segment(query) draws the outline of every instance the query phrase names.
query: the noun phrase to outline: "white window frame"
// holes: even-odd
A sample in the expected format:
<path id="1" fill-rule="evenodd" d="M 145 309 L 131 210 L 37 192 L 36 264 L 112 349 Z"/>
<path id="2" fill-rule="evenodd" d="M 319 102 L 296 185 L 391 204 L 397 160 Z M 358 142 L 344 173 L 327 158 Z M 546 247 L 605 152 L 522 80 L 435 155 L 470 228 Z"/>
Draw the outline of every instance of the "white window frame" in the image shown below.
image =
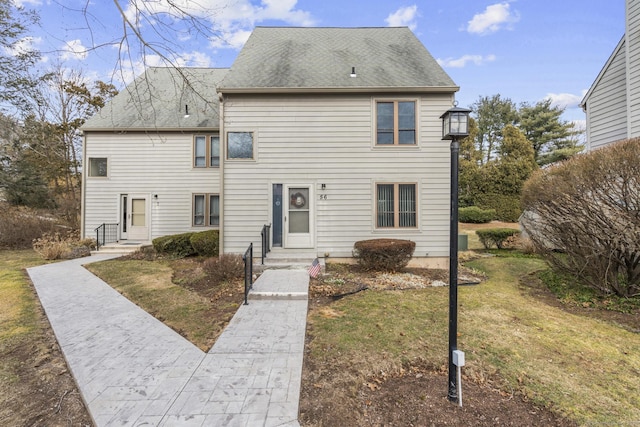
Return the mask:
<path id="1" fill-rule="evenodd" d="M 87 162 L 87 176 L 90 178 L 108 178 L 109 176 L 109 158 L 107 157 L 101 157 L 96 156 L 92 157 L 88 157 Z M 105 164 L 105 174 L 103 175 L 95 175 L 93 174 L 94 168 L 92 165 L 92 161 L 96 161 L 99 160 L 104 160 Z"/>

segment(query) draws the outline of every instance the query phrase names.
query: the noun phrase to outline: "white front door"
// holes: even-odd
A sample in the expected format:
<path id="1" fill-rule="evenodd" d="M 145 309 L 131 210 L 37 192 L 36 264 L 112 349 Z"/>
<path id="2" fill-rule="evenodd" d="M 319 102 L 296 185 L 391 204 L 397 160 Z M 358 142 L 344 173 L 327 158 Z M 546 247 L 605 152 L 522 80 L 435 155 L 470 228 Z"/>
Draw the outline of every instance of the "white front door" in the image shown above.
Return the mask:
<path id="1" fill-rule="evenodd" d="M 149 239 L 149 210 L 148 195 L 143 195 L 130 194 L 126 196 L 126 205 L 127 219 L 122 228 L 126 230 L 126 234 L 129 240 L 148 241 Z"/>
<path id="2" fill-rule="evenodd" d="M 310 185 L 285 185 L 284 195 L 285 209 L 283 209 L 284 219 L 284 247 L 289 248 L 314 248 L 314 236 L 313 187 Z"/>

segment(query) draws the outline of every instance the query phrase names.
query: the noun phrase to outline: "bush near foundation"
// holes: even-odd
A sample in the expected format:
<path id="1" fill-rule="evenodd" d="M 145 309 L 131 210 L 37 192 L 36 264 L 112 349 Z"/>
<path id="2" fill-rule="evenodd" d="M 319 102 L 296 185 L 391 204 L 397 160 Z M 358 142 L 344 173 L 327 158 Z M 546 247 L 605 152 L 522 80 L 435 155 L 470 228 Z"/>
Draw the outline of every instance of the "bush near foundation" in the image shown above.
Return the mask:
<path id="1" fill-rule="evenodd" d="M 479 207 L 475 206 L 470 206 L 468 207 L 463 207 L 459 208 L 459 221 L 463 223 L 487 223 L 493 220 L 496 216 L 496 209 L 483 209 Z"/>
<path id="2" fill-rule="evenodd" d="M 536 247 L 557 271 L 570 274 L 580 282 L 605 295 L 613 294 L 625 297 L 640 297 L 640 139 L 634 137 L 582 155 L 576 156 L 558 165 L 536 172 L 524 185 L 522 200 L 526 215 L 523 215 L 522 226 Z"/>
<path id="3" fill-rule="evenodd" d="M 194 233 L 190 238 L 191 245 L 198 255 L 209 257 L 217 257 L 219 254 L 219 230 L 208 230 L 206 231 Z"/>
<path id="4" fill-rule="evenodd" d="M 415 242 L 407 240 L 397 239 L 372 239 L 370 240 L 359 241 L 354 244 L 354 249 L 353 253 L 361 267 L 366 270 L 377 271 L 398 271 L 404 268 L 411 259 L 415 249 Z"/>
<path id="5" fill-rule="evenodd" d="M 194 233 L 190 232 L 188 233 L 177 234 L 158 237 L 152 241 L 153 246 L 157 253 L 172 256 L 178 258 L 183 258 L 197 254 L 191 243 L 190 239 Z"/>
<path id="6" fill-rule="evenodd" d="M 478 235 L 480 241 L 486 249 L 490 249 L 494 245 L 499 249 L 503 249 L 505 244 L 512 236 L 516 236 L 520 234 L 519 230 L 508 228 L 497 228 L 493 229 L 476 230 L 476 234 Z"/>
<path id="7" fill-rule="evenodd" d="M 218 284 L 226 282 L 230 282 L 236 279 L 242 278 L 244 274 L 244 263 L 241 255 L 235 254 L 225 254 L 220 257 L 213 257 L 206 260 L 203 264 L 203 269 L 212 284 Z"/>

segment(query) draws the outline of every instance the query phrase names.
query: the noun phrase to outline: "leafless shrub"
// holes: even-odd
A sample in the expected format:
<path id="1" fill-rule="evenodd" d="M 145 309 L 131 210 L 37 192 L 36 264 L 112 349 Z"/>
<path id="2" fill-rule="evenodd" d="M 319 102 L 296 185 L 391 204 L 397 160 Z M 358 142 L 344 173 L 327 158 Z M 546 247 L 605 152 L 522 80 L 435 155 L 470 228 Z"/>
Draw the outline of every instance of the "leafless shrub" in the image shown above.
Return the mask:
<path id="1" fill-rule="evenodd" d="M 60 228 L 54 219 L 45 216 L 35 210 L 22 207 L 11 206 L 7 203 L 0 202 L 0 248 L 21 249 L 30 248 L 34 239 L 41 237 L 44 233 L 53 231 Z"/>
<path id="2" fill-rule="evenodd" d="M 575 157 L 559 165 L 536 172 L 526 184 L 523 193 L 523 203 L 526 213 L 523 223 L 526 233 L 538 250 L 542 251 L 553 266 L 577 277 L 585 284 L 605 294 L 614 294 L 626 297 L 640 296 L 640 139 L 635 138 L 619 142 L 606 148 Z"/>
<path id="3" fill-rule="evenodd" d="M 235 279 L 242 278 L 244 273 L 244 264 L 241 256 L 236 254 L 225 254 L 219 257 L 214 257 L 210 258 L 203 263 L 203 269 L 211 283 L 217 284 L 231 281 Z"/>
<path id="4" fill-rule="evenodd" d="M 44 233 L 40 238 L 33 240 L 33 249 L 46 260 L 65 259 L 70 259 L 82 257 L 90 255 L 91 246 L 95 247 L 95 240 L 91 239 L 79 239 L 79 233 L 76 231 L 69 231 L 65 232 L 54 232 Z"/>

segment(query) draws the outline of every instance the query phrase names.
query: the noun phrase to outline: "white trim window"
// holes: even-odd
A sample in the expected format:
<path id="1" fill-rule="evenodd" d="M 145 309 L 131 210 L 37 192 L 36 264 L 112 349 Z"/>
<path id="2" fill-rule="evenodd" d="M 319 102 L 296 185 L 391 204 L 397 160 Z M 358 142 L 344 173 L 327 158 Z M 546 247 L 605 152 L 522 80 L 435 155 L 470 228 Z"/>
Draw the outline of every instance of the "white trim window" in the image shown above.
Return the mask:
<path id="1" fill-rule="evenodd" d="M 198 227 L 218 227 L 220 224 L 220 214 L 219 195 L 215 194 L 193 194 L 193 214 L 192 225 Z"/>
<path id="2" fill-rule="evenodd" d="M 416 110 L 416 100 L 379 100 L 375 102 L 376 112 L 376 145 L 380 146 L 417 145 L 417 140 L 416 131 L 417 127 Z"/>
<path id="3" fill-rule="evenodd" d="M 220 165 L 220 140 L 218 135 L 194 135 L 193 150 L 194 155 L 193 162 L 193 166 L 196 168 L 218 168 Z"/>
<path id="4" fill-rule="evenodd" d="M 417 228 L 417 192 L 415 183 L 381 183 L 376 185 L 376 228 L 383 229 L 412 228 Z"/>
<path id="5" fill-rule="evenodd" d="M 88 177 L 108 177 L 108 159 L 105 157 L 90 157 L 88 160 Z"/>

